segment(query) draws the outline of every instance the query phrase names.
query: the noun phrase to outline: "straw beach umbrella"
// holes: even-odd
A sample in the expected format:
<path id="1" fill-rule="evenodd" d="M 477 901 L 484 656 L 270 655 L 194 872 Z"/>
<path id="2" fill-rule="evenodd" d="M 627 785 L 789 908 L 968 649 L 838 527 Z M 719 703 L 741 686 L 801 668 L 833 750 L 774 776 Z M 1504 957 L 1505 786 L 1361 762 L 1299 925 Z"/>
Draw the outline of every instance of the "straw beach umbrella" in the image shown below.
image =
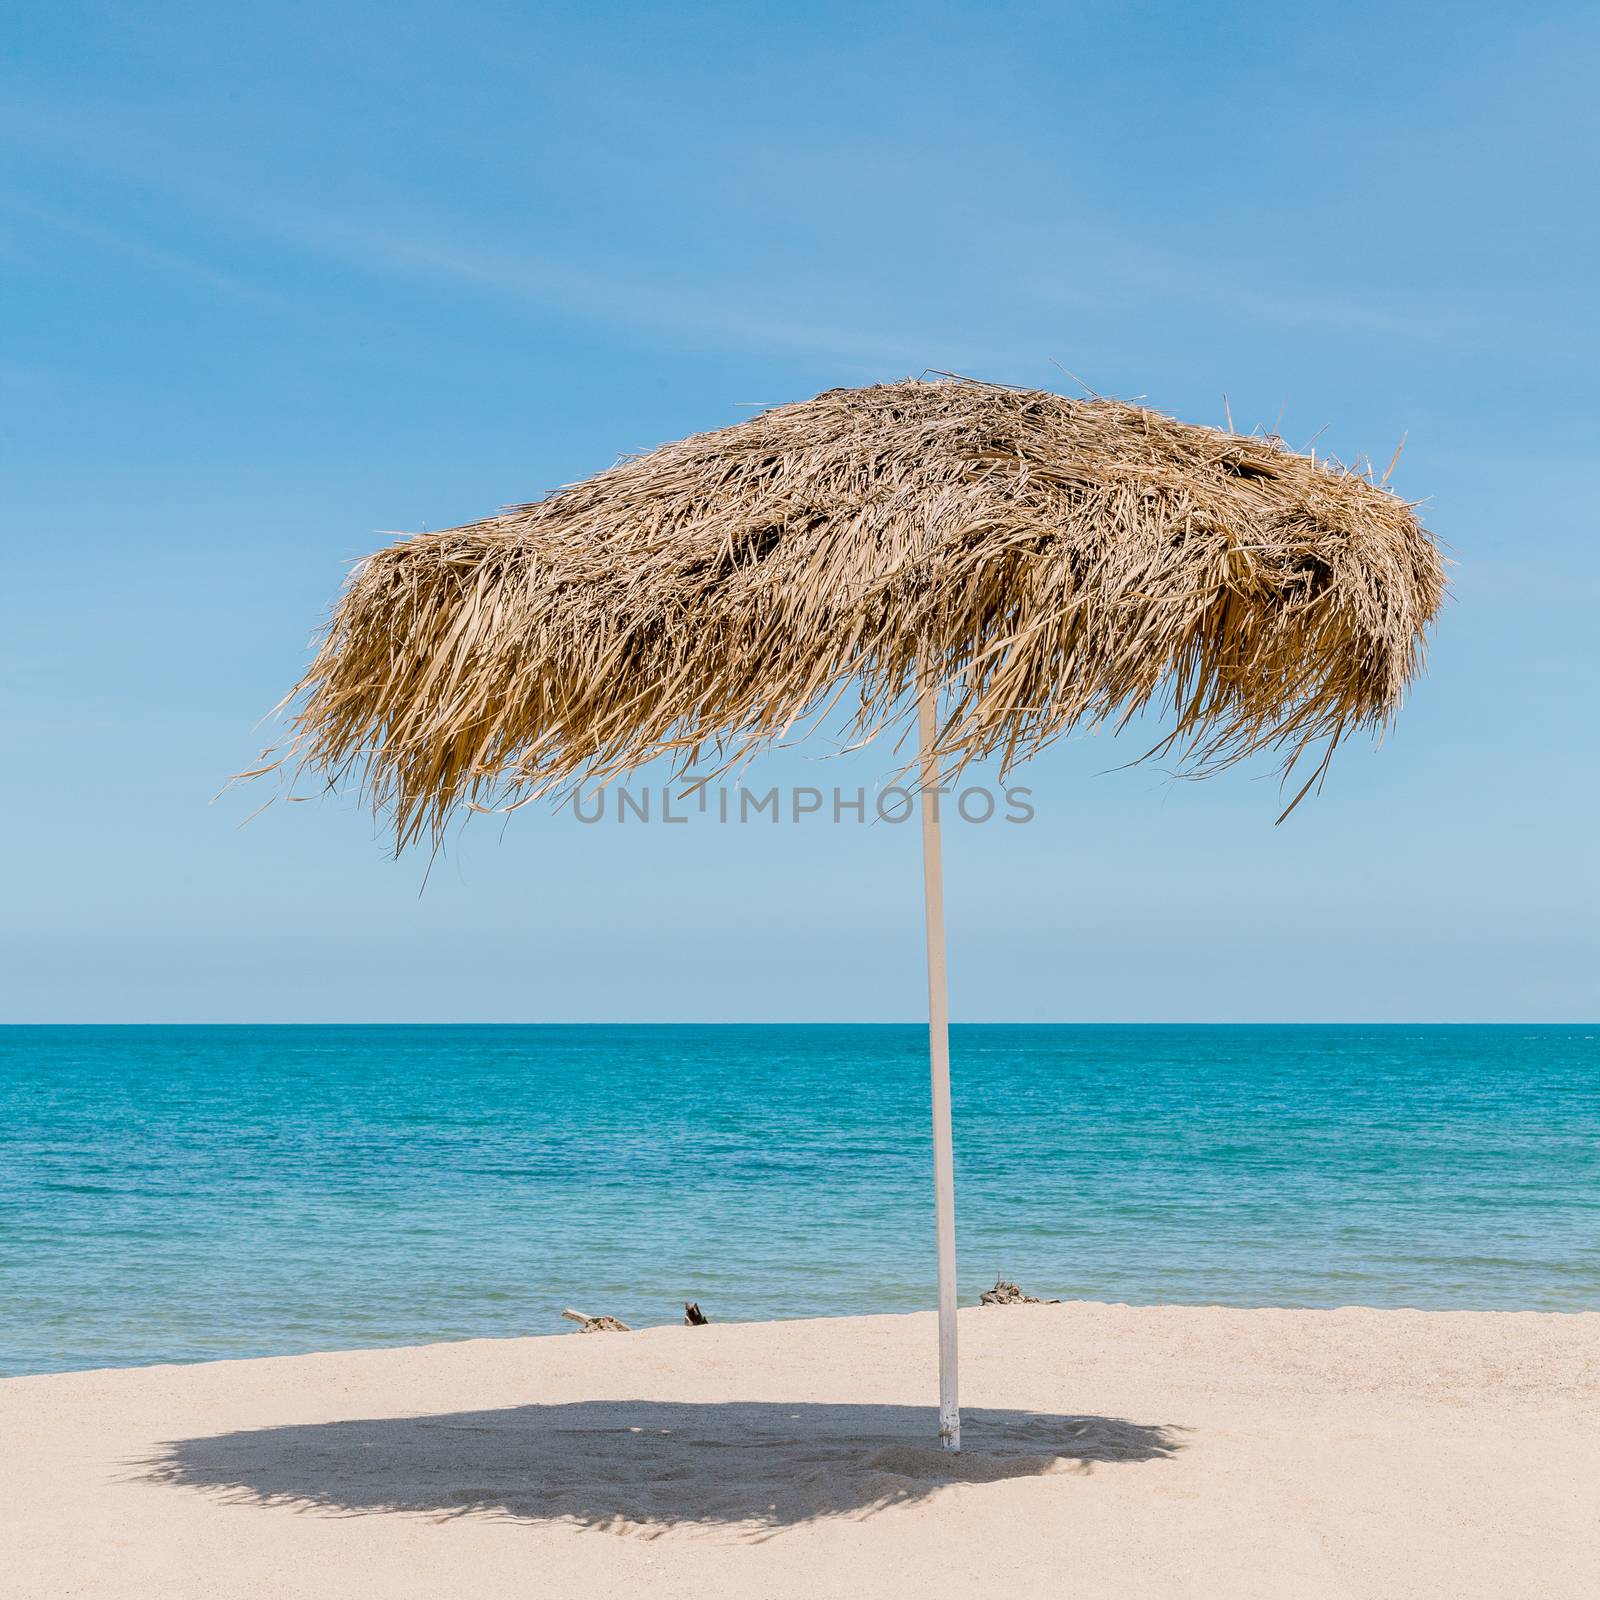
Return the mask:
<path id="1" fill-rule="evenodd" d="M 472 525 L 402 538 L 358 564 L 296 692 L 290 760 L 334 783 L 354 777 L 405 845 L 440 833 L 459 811 L 512 807 L 666 757 L 680 774 L 720 769 L 849 700 L 854 737 L 864 740 L 916 716 L 923 827 L 937 1228 L 941 1440 L 958 1449 L 953 1190 L 938 785 L 969 761 L 996 756 L 1005 770 L 1080 725 L 1121 725 L 1149 707 L 1168 714 L 1160 750 L 1178 770 L 1199 776 L 1265 750 L 1294 772 L 1289 809 L 1318 781 L 1336 744 L 1355 730 L 1378 730 L 1398 707 L 1444 592 L 1443 559 L 1409 506 L 1365 474 L 1286 449 L 1278 439 L 1183 424 L 1139 406 L 942 378 L 832 391 L 624 461 L 590 479 Z"/>

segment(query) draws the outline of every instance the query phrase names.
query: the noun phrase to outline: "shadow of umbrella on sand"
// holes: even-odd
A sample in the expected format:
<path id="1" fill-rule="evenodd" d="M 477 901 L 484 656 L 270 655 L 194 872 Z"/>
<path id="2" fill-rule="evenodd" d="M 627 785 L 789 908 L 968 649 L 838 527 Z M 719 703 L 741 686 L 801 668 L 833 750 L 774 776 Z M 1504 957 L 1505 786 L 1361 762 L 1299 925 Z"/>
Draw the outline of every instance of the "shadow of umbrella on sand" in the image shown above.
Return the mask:
<path id="1" fill-rule="evenodd" d="M 1263 750 L 1310 769 L 1289 810 L 1319 781 L 1338 742 L 1356 729 L 1378 730 L 1397 709 L 1445 590 L 1442 557 L 1408 505 L 1366 474 L 1287 450 L 1279 439 L 1182 424 L 1145 408 L 946 378 L 834 391 L 626 460 L 586 481 L 471 526 L 402 538 L 359 563 L 297 691 L 291 747 L 267 768 L 295 763 L 335 784 L 353 775 L 405 848 L 465 811 L 506 810 L 667 757 L 678 774 L 714 775 L 854 696 L 854 740 L 902 727 L 916 704 L 924 858 L 937 1225 L 941 1441 L 958 1449 L 953 1188 L 938 789 L 970 760 L 998 756 L 1004 772 L 1079 725 L 1124 724 L 1152 704 L 1168 712 L 1171 729 L 1155 750 L 1197 777 Z"/>
<path id="2" fill-rule="evenodd" d="M 807 1522 L 864 1516 L 892 1506 L 917 1504 L 951 1485 L 1092 1470 L 1096 1465 L 1164 1460 L 1181 1447 L 1180 1430 L 1112 1418 L 980 1409 L 967 1415 L 968 1430 L 979 1450 L 953 1456 L 926 1443 L 925 1413 L 906 1406 L 752 1402 L 712 1404 L 609 1400 L 279 1426 L 176 1441 L 138 1467 L 135 1480 L 202 1489 L 225 1500 L 340 1515 L 392 1513 L 437 1517 L 486 1516 L 655 1535 L 681 1528 L 739 1528 L 756 1538 Z"/>

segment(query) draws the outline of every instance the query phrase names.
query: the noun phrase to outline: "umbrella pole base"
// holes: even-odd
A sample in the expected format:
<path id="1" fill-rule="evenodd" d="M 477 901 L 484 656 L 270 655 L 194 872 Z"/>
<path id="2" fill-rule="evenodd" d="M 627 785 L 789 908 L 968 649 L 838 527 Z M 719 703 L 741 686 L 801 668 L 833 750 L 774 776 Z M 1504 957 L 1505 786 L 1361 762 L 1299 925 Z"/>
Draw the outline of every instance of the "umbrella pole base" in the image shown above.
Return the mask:
<path id="1" fill-rule="evenodd" d="M 959 1407 L 955 1406 L 947 1414 L 941 1406 L 939 1442 L 942 1448 L 955 1452 L 961 1451 L 961 1428 Z"/>

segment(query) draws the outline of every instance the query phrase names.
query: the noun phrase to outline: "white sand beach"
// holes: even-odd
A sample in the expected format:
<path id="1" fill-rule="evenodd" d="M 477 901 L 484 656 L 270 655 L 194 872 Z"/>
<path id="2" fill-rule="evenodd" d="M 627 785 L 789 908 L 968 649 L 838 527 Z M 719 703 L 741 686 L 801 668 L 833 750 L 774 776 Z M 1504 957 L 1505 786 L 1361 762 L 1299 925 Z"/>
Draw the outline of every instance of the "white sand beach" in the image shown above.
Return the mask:
<path id="1" fill-rule="evenodd" d="M 1268 1597 L 1594 1596 L 1600 1581 L 1600 1314 L 1249 1311 L 1077 1304 L 966 1309 L 960 1314 L 967 1451 L 955 1459 L 933 1449 L 934 1321 L 930 1314 L 547 1337 L 10 1379 L 0 1384 L 6 1594 L 18 1597 L 286 1597 L 715 1596 L 1064 1595 Z"/>

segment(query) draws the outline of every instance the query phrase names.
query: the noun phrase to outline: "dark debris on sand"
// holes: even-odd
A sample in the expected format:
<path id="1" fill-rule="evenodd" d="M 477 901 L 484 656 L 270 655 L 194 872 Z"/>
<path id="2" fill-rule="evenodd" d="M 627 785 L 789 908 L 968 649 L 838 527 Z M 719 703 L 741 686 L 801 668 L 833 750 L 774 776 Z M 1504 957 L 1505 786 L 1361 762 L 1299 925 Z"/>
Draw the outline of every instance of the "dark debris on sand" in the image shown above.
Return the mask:
<path id="1" fill-rule="evenodd" d="M 997 1281 L 993 1288 L 980 1294 L 980 1305 L 1055 1304 L 1060 1303 L 1058 1299 L 1047 1300 L 1025 1293 L 1016 1283 L 1001 1279 Z"/>

